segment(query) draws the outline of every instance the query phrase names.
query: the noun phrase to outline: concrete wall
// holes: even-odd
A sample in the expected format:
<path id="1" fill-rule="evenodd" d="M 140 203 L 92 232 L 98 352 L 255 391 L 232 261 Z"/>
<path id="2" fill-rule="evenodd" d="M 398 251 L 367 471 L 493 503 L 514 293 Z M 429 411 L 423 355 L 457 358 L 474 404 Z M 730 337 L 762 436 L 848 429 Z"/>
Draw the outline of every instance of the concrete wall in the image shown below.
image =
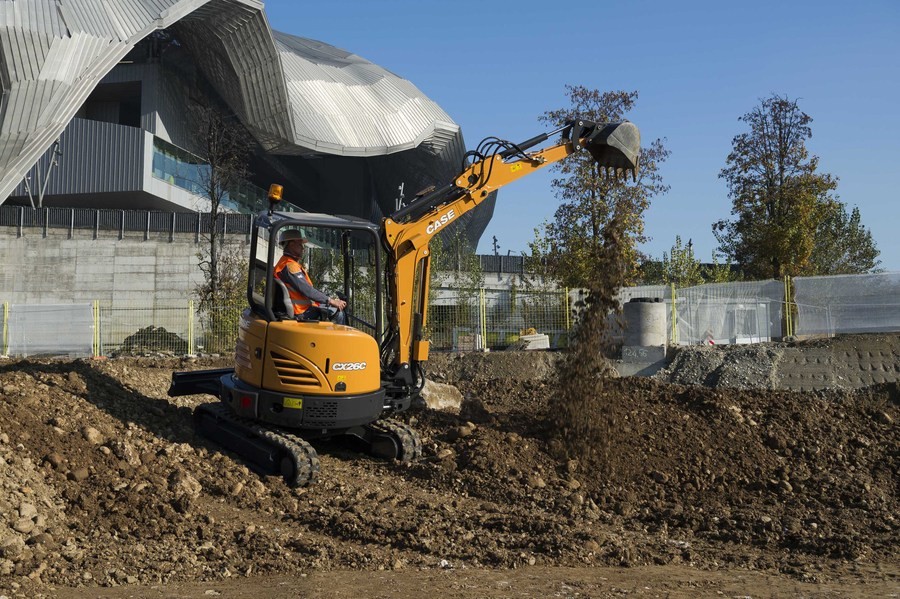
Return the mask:
<path id="1" fill-rule="evenodd" d="M 194 297 L 194 290 L 203 280 L 198 254 L 202 247 L 195 233 L 174 233 L 174 241 L 169 241 L 170 233 L 151 232 L 147 240 L 143 231 L 98 230 L 84 229 L 68 229 L 48 228 L 45 238 L 43 229 L 26 227 L 21 229 L 13 226 L 0 226 L 0 303 L 21 304 L 57 304 L 99 301 L 106 307 L 144 306 L 158 308 L 183 306 Z M 505 273 L 486 273 L 485 286 L 490 289 L 507 289 L 513 285 L 523 289 L 521 275 Z M 439 272 L 435 287 L 455 287 L 458 272 Z M 226 235 L 226 243 L 240 245 L 249 256 L 248 233 Z"/>
<path id="2" fill-rule="evenodd" d="M 41 229 L 24 229 L 22 236 L 18 236 L 16 228 L 3 226 L 0 230 L 0 301 L 12 304 L 42 304 L 87 302 L 99 300 L 103 306 L 117 307 L 139 306 L 156 307 L 182 306 L 193 297 L 196 286 L 203 281 L 198 255 L 201 247 L 193 233 L 176 233 L 173 241 L 169 242 L 169 233 L 159 234 L 153 233 L 147 241 L 143 232 L 126 232 L 121 240 L 118 231 L 99 231 L 97 240 L 92 230 L 74 230 L 72 238 L 65 229 L 49 229 L 45 238 Z M 247 246 L 246 235 L 226 235 L 226 243 Z"/>

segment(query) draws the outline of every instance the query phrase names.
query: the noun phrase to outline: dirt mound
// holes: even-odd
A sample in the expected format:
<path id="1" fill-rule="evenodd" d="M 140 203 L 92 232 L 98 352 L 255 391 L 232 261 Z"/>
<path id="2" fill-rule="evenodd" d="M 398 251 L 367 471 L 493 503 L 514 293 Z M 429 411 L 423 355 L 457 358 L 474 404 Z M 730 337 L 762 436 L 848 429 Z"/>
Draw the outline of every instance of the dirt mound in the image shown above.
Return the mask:
<path id="1" fill-rule="evenodd" d="M 427 374 L 430 379 L 443 382 L 474 381 L 478 380 L 483 381 L 499 379 L 517 381 L 545 380 L 551 378 L 564 354 L 553 351 L 531 350 L 533 351 L 514 351 L 457 353 L 441 352 L 432 353 L 428 363 Z"/>
<path id="2" fill-rule="evenodd" d="M 319 484 L 309 489 L 289 489 L 277 478 L 263 478 L 191 433 L 191 408 L 209 397 L 166 397 L 172 370 L 226 366 L 229 362 L 123 359 L 104 361 L 24 361 L 0 363 L 0 453 L 7 465 L 0 473 L 0 591 L 31 597 L 47 585 L 111 585 L 179 580 L 212 580 L 255 573 L 340 569 L 435 568 L 598 565 L 689 564 L 703 568 L 735 566 L 786 572 L 810 580 L 848 575 L 852 563 L 897 563 L 898 497 L 900 387 L 893 383 L 853 392 L 802 393 L 711 389 L 629 378 L 606 381 L 603 401 L 613 405 L 617 433 L 607 476 L 600 477 L 591 464 L 557 461 L 549 450 L 548 412 L 554 411 L 552 379 L 515 380 L 474 376 L 457 383 L 465 398 L 460 415 L 420 410 L 403 415 L 424 434 L 425 459 L 409 466 L 372 460 L 334 443 L 316 444 L 323 465 Z"/>
<path id="3" fill-rule="evenodd" d="M 163 352 L 176 355 L 183 355 L 188 353 L 188 343 L 177 335 L 168 331 L 162 327 L 157 327 L 150 325 L 125 338 L 117 355 L 125 356 L 159 352 Z"/>

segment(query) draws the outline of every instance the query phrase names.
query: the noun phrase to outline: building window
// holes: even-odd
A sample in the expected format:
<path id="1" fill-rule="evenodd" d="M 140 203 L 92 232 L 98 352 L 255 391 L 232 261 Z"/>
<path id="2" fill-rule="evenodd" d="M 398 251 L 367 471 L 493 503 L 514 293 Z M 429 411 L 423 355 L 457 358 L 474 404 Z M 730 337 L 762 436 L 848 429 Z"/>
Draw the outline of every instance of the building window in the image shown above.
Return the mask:
<path id="1" fill-rule="evenodd" d="M 210 167 L 201 158 L 157 137 L 154 137 L 152 172 L 154 177 L 201 197 L 207 197 L 206 184 L 209 180 Z M 240 213 L 254 213 L 264 209 L 267 203 L 267 191 L 244 181 L 225 192 L 222 202 L 223 207 Z"/>

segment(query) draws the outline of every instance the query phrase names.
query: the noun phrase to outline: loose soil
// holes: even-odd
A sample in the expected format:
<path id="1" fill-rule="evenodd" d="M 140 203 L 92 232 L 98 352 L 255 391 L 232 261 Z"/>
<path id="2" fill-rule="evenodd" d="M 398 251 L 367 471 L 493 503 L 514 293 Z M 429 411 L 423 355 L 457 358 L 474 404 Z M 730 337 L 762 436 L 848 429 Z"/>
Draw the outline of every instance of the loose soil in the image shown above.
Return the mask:
<path id="1" fill-rule="evenodd" d="M 192 434 L 191 409 L 212 397 L 166 397 L 172 371 L 229 366 L 228 359 L 186 360 L 158 357 L 63 361 L 35 360 L 0 362 L 0 542 L 0 596 L 174 596 L 221 595 L 418 597 L 426 589 L 438 596 L 475 597 L 527 596 L 602 597 L 630 593 L 642 596 L 743 595 L 867 596 L 900 594 L 898 471 L 900 467 L 900 384 L 884 383 L 856 390 L 785 391 L 678 384 L 647 378 L 605 379 L 596 401 L 611 407 L 606 464 L 559 458 L 553 367 L 556 356 L 544 351 L 433 357 L 430 371 L 437 381 L 455 383 L 466 397 L 459 414 L 414 409 L 400 417 L 422 432 L 426 457 L 412 465 L 378 461 L 334 443 L 316 443 L 323 468 L 317 486 L 290 490 L 279 478 L 258 476 L 229 454 Z"/>

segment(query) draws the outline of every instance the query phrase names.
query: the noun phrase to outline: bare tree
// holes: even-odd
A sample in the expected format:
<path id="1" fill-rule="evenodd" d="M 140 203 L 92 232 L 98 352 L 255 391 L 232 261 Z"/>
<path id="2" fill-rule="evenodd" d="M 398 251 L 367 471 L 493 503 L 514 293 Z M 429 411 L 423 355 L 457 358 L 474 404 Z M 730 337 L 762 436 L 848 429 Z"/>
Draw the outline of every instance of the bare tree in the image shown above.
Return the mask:
<path id="1" fill-rule="evenodd" d="M 209 202 L 209 217 L 201 231 L 201 246 L 198 254 L 199 266 L 204 275 L 204 281 L 196 287 L 200 311 L 206 315 L 208 328 L 215 332 L 217 351 L 231 346 L 236 333 L 241 303 L 245 288 L 247 271 L 245 253 L 239 249 L 225 246 L 223 224 L 227 206 L 245 185 L 249 174 L 248 163 L 252 138 L 237 118 L 211 105 L 196 105 L 191 115 L 196 129 L 195 146 L 202 164 L 196 169 L 197 184 L 203 197 Z"/>

